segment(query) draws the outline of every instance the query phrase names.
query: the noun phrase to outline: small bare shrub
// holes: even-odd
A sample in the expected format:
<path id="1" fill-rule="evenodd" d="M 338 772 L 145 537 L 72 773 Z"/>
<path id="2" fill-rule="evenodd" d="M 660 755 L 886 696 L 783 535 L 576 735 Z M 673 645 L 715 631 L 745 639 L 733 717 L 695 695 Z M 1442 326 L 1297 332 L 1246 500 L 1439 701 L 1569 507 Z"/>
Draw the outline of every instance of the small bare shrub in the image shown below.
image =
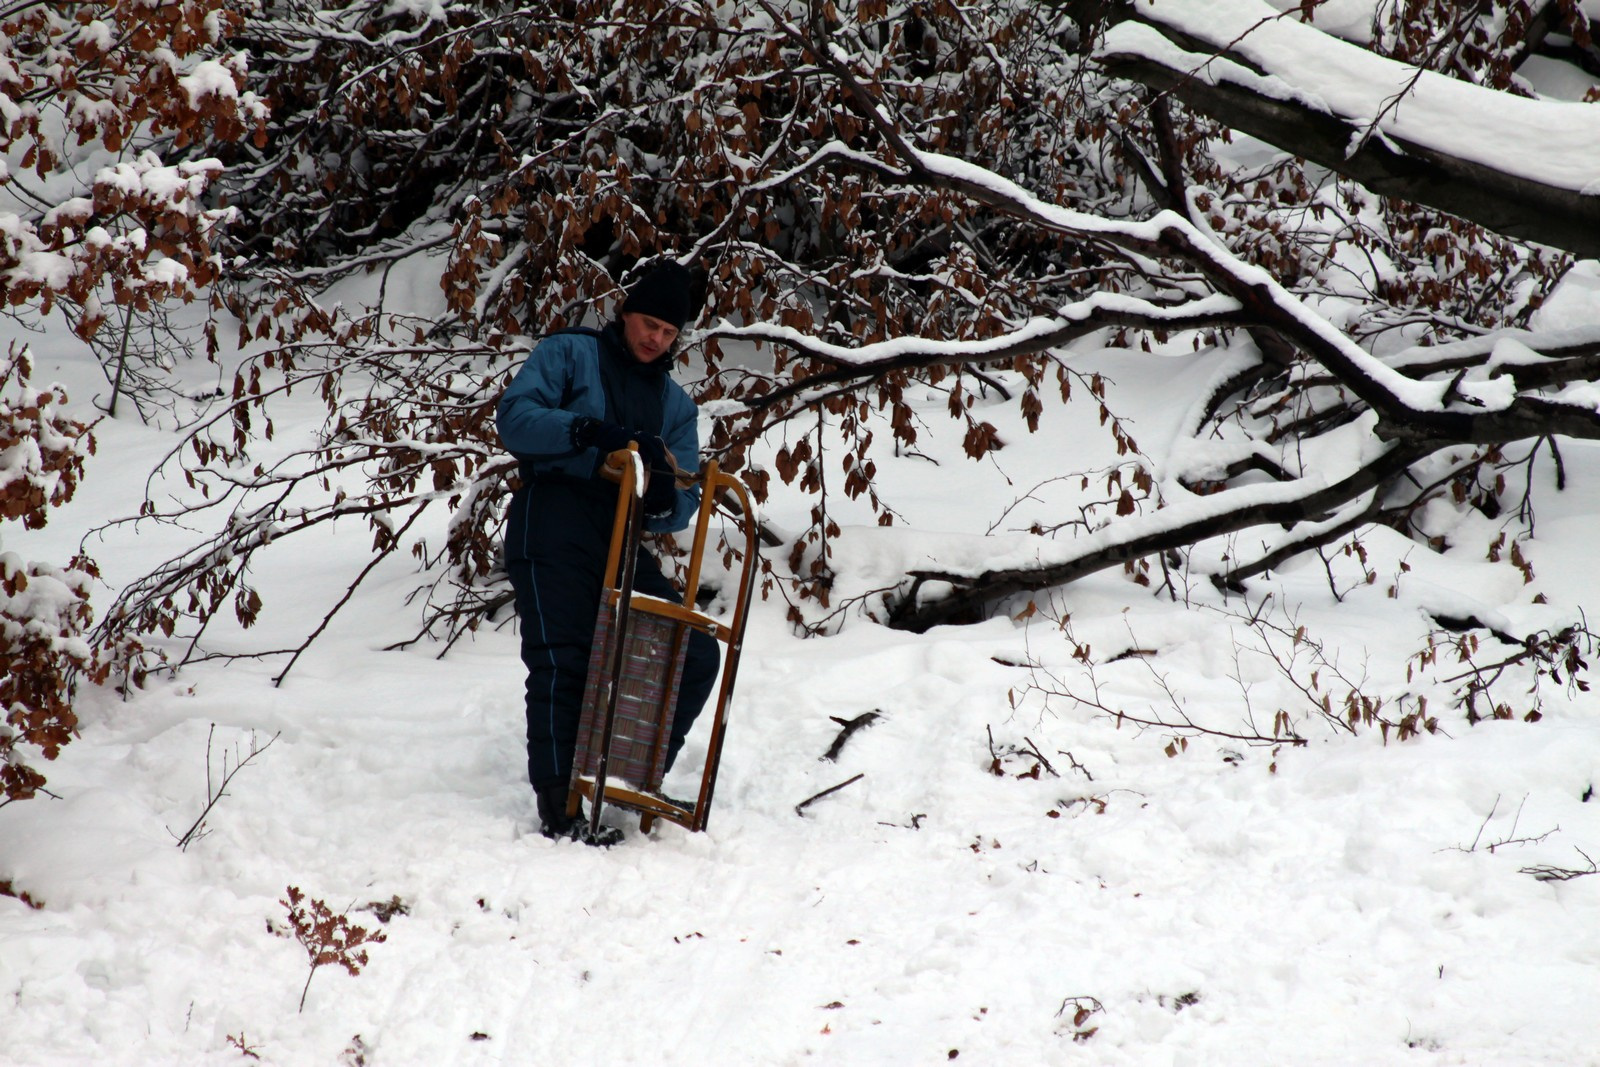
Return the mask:
<path id="1" fill-rule="evenodd" d="M 1046 704 L 1064 698 L 1141 729 L 1155 729 L 1165 740 L 1169 757 L 1185 752 L 1190 738 L 1205 736 L 1262 747 L 1306 746 L 1310 725 L 1352 735 L 1375 729 L 1385 743 L 1441 733 L 1444 712 L 1459 712 L 1470 725 L 1490 718 L 1539 722 L 1553 685 L 1574 696 L 1588 691 L 1587 671 L 1600 640 L 1583 621 L 1517 638 L 1488 628 L 1476 619 L 1439 620 L 1447 629 L 1428 634 L 1425 646 L 1406 661 L 1404 675 L 1388 681 L 1372 677 L 1364 658 L 1354 672 L 1340 662 L 1339 650 L 1325 645 L 1296 620 L 1264 602 L 1248 612 L 1216 609 L 1231 627 L 1233 668 L 1229 673 L 1238 690 L 1238 700 L 1229 703 L 1240 715 L 1233 723 L 1191 713 L 1191 702 L 1173 677 L 1160 669 L 1160 649 L 1147 647 L 1130 630 L 1124 650 L 1100 653 L 1075 634 L 1068 614 L 1044 612 L 1068 644 L 1076 667 L 1069 678 L 1028 659 L 1030 681 L 1009 694 L 1012 708 L 1029 696 L 1040 696 Z M 1131 703 L 1111 696 L 1113 682 L 1125 681 L 1128 670 L 1144 676 L 1139 685 L 1156 690 L 1153 700 Z M 1279 683 L 1266 689 L 1249 680 L 1264 662 Z"/>
<path id="2" fill-rule="evenodd" d="M 218 779 L 213 777 L 213 741 L 216 726 L 213 722 L 208 732 L 206 759 L 207 801 L 199 816 L 177 842 L 180 851 L 186 851 L 188 846 L 208 834 L 207 820 L 215 805 L 225 796 L 230 795 L 225 791 L 235 775 L 274 743 L 282 733 L 276 733 L 264 744 L 258 744 L 253 730 L 248 754 L 240 756 L 238 749 L 234 750 L 233 764 L 230 770 L 227 750 L 222 753 L 221 766 Z"/>

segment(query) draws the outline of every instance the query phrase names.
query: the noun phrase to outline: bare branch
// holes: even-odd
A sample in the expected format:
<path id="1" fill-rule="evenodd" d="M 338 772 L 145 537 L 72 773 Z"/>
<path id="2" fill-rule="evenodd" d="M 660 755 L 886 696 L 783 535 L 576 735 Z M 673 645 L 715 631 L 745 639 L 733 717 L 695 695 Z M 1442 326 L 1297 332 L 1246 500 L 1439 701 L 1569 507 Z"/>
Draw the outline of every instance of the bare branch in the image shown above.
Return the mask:
<path id="1" fill-rule="evenodd" d="M 822 791 L 802 801 L 795 806 L 795 813 L 803 817 L 805 809 L 817 800 L 837 792 L 858 781 L 864 777 L 864 773 L 859 773 L 836 785 Z"/>

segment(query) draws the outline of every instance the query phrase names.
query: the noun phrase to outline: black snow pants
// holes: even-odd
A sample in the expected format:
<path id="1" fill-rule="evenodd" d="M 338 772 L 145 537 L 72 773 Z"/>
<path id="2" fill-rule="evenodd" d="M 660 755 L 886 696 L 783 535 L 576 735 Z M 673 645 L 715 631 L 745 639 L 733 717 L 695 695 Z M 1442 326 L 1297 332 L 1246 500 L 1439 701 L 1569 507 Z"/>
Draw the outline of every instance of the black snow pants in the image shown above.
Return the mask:
<path id="1" fill-rule="evenodd" d="M 507 526 L 507 564 L 520 620 L 522 660 L 527 670 L 526 705 L 529 780 L 536 791 L 569 782 L 617 492 L 611 483 L 542 477 L 514 493 Z M 695 631 L 689 635 L 686 661 L 669 742 L 666 765 L 670 768 L 715 684 L 721 658 L 716 639 Z M 681 598 L 652 555 L 640 550 L 633 583 L 636 591 L 675 601 Z"/>

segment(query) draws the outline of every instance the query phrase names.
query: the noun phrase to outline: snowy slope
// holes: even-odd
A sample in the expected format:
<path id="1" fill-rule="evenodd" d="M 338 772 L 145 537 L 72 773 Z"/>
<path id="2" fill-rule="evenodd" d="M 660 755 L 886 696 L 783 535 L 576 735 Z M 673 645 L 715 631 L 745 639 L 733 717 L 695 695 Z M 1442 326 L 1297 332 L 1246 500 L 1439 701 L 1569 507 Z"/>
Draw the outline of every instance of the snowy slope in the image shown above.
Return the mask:
<path id="1" fill-rule="evenodd" d="M 1108 573 L 1069 588 L 1033 617 L 909 636 L 854 617 L 834 636 L 800 640 L 783 621 L 782 602 L 760 605 L 752 625 L 711 826 L 702 836 L 663 826 L 607 852 L 540 838 L 523 774 L 520 667 L 510 626 L 452 650 L 380 651 L 417 626 L 401 599 L 415 576 L 389 569 L 275 689 L 282 658 L 201 664 L 128 700 L 85 693 L 82 737 L 45 769 L 58 796 L 0 809 L 0 875 L 43 907 L 0 896 L 0 1061 L 25 1067 L 95 1064 L 923 1064 L 1600 1064 L 1600 877 L 1540 882 L 1523 869 L 1600 858 L 1600 723 L 1595 697 L 1546 684 L 1543 722 L 1468 723 L 1447 713 L 1443 735 L 1385 745 L 1372 729 L 1353 737 L 1322 722 L 1258 647 L 1260 639 L 1199 575 L 1179 577 L 1187 608 Z M 1495 527 L 1463 521 L 1445 558 L 1372 534 L 1373 587 L 1338 557 L 1330 569 L 1303 563 L 1253 587 L 1252 608 L 1270 591 L 1374 696 L 1394 694 L 1436 611 L 1469 607 L 1525 632 L 1550 624 L 1600 593 L 1589 558 L 1600 480 L 1595 448 L 1568 448 L 1569 493 L 1542 495 L 1532 586 L 1482 558 Z M 880 482 L 909 521 L 891 528 L 849 527 L 836 548 L 841 595 L 873 588 L 952 536 L 1014 529 L 1060 505 L 1054 475 L 1096 465 L 1095 412 L 1050 411 L 1037 438 L 1002 424 L 1012 445 L 981 465 L 964 462 L 954 441 L 881 465 Z M 4 548 L 31 558 L 62 558 L 92 523 L 130 510 L 163 436 L 127 420 L 105 423 L 82 495 L 43 532 L 8 536 Z M 357 524 L 264 564 L 270 606 L 254 647 L 293 646 L 343 586 L 371 539 Z M 310 977 L 306 952 L 286 935 L 289 885 L 384 936 L 357 977 L 328 965 Z M 1157 356 L 1103 353 L 1117 408 L 1151 452 L 1188 383 Z M 1031 683 L 1137 715 L 1179 711 L 1224 732 L 1290 709 L 1310 744 L 1276 749 L 1205 737 L 1169 758 L 1170 731 L 1138 729 L 1069 696 L 1044 697 Z M 90 546 L 114 586 L 162 557 L 167 534 L 126 535 Z M 233 780 L 195 844 L 174 846 L 207 802 L 207 741 L 213 776 L 272 740 Z M 884 719 L 850 739 L 836 763 L 820 761 L 844 719 L 871 709 Z M 89 380 L 63 343 L 39 374 Z M 769 517 L 798 525 L 806 502 L 780 489 Z M 1091 647 L 1092 675 L 1053 618 L 1070 614 L 1070 638 Z M 796 804 L 859 774 L 858 780 L 796 814 Z"/>

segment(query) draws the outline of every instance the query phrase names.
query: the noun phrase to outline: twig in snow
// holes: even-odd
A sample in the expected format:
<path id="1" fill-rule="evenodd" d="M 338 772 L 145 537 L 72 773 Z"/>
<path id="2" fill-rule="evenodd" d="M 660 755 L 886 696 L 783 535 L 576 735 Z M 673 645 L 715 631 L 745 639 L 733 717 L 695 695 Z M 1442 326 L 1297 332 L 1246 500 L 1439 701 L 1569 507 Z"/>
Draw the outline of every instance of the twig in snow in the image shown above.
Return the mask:
<path id="1" fill-rule="evenodd" d="M 882 717 L 880 711 L 874 710 L 848 720 L 830 715 L 830 719 L 841 726 L 841 730 L 825 754 L 820 757 L 821 761 L 835 761 L 850 737 L 857 731 L 870 725 Z"/>
<path id="2" fill-rule="evenodd" d="M 1028 737 L 1024 734 L 1024 740 L 1026 744 L 1026 751 L 1033 755 L 1053 777 L 1061 777 L 1055 769 L 1048 759 L 1042 754 L 1036 744 Z"/>
<path id="3" fill-rule="evenodd" d="M 806 807 L 819 799 L 843 789 L 864 777 L 864 773 L 859 773 L 836 785 L 822 791 L 810 797 L 796 805 L 795 812 L 799 816 L 803 817 L 803 812 Z"/>
<path id="4" fill-rule="evenodd" d="M 1542 864 L 1521 868 L 1519 873 L 1529 874 L 1539 881 L 1565 881 L 1593 874 L 1600 873 L 1600 869 L 1595 860 L 1581 849 L 1576 849 L 1588 863 L 1588 869 L 1565 868 Z"/>
<path id="5" fill-rule="evenodd" d="M 227 795 L 226 789 L 234 776 L 275 742 L 282 733 L 276 733 L 263 745 L 257 747 L 252 731 L 250 754 L 240 758 L 235 752 L 235 766 L 229 771 L 227 753 L 223 754 L 222 765 L 223 777 L 213 792 L 212 785 L 212 745 L 215 729 L 214 722 L 209 728 L 206 759 L 207 771 L 207 791 L 208 801 L 195 821 L 178 840 L 178 846 L 182 852 L 192 843 L 207 833 L 203 828 L 208 815 L 220 799 Z"/>
<path id="6" fill-rule="evenodd" d="M 1552 834 L 1560 830 L 1559 825 L 1541 834 L 1530 836 L 1515 836 L 1520 819 L 1527 797 L 1525 796 L 1519 805 L 1508 836 L 1488 844 L 1486 848 L 1491 854 L 1503 846 L 1510 845 L 1536 844 L 1542 842 Z M 1470 846 L 1451 846 L 1451 850 L 1460 851 L 1471 854 L 1477 851 L 1485 829 L 1496 813 L 1500 799 L 1498 794 Z"/>
<path id="7" fill-rule="evenodd" d="M 1058 750 L 1058 754 L 1066 756 L 1073 769 L 1083 774 L 1088 781 L 1094 781 L 1092 774 L 1081 764 L 1077 761 L 1072 753 L 1068 750 Z"/>

